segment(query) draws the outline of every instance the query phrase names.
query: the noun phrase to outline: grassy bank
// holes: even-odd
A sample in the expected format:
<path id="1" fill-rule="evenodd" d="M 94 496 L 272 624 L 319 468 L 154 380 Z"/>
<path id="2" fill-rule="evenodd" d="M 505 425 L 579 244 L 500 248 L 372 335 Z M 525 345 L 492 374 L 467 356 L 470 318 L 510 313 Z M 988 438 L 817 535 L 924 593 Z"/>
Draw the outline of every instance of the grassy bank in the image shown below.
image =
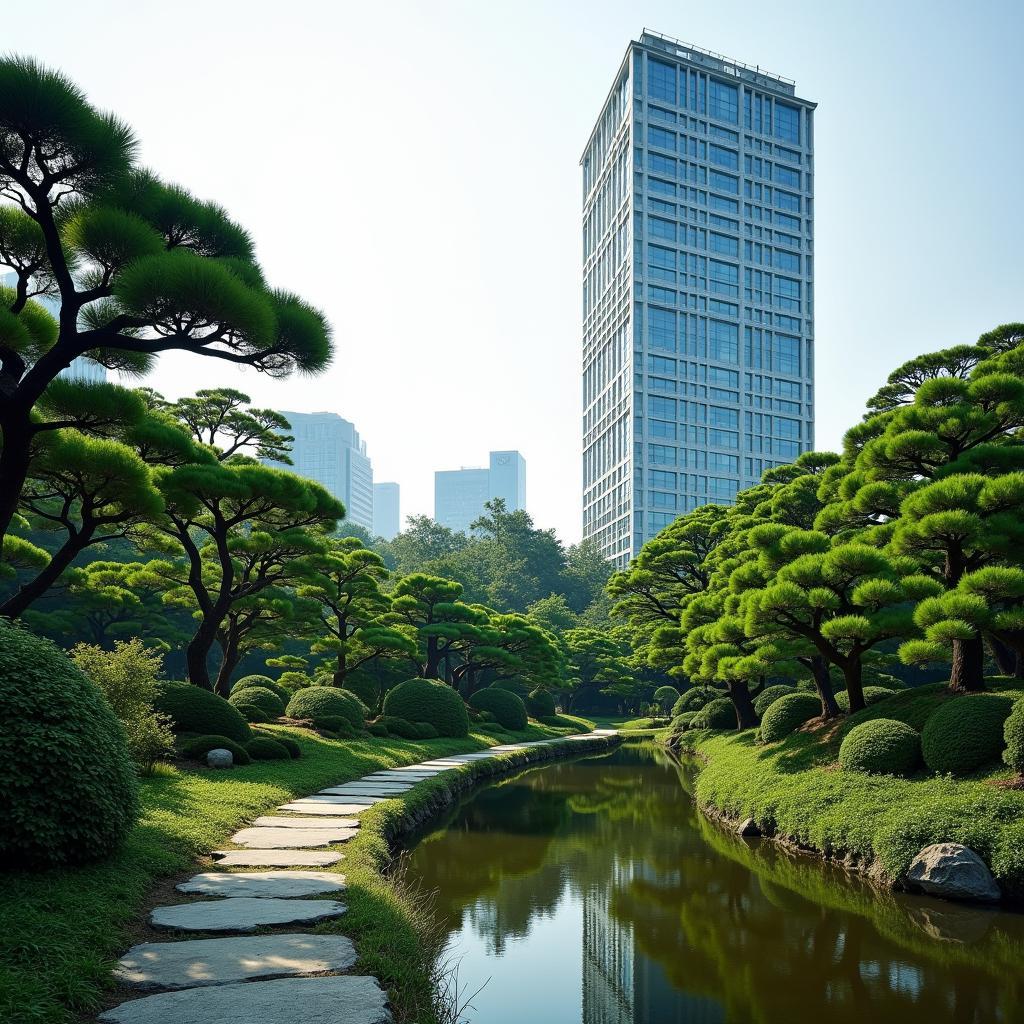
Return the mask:
<path id="1" fill-rule="evenodd" d="M 990 867 L 1005 892 L 1019 899 L 1024 893 L 1024 791 L 1006 787 L 1011 771 L 998 765 L 969 777 L 931 776 L 923 772 L 909 778 L 844 771 L 836 763 L 841 739 L 851 727 L 869 718 L 897 718 L 919 727 L 935 707 L 947 698 L 941 685 L 896 694 L 841 724 L 798 731 L 778 744 L 758 746 L 753 730 L 737 734 L 700 731 L 681 734 L 681 749 L 690 749 L 705 761 L 695 787 L 696 802 L 707 811 L 738 819 L 752 817 L 765 832 L 829 856 L 853 860 L 880 881 L 896 885 L 921 847 L 944 841 L 960 842 L 974 849 Z"/>
<path id="2" fill-rule="evenodd" d="M 291 798 L 385 768 L 497 744 L 496 739 L 476 733 L 464 740 L 439 739 L 415 742 L 391 739 L 329 740 L 306 731 L 280 727 L 302 745 L 303 757 L 287 762 L 258 762 L 223 773 L 175 766 L 141 782 L 142 815 L 118 854 L 102 863 L 79 868 L 38 872 L 7 872 L 0 882 L 0 1019 L 9 1024 L 63 1024 L 94 1012 L 112 985 L 110 967 L 128 943 L 128 932 L 158 880 L 184 871 L 220 844 L 243 822 Z M 403 802 L 388 801 L 361 815 L 361 836 L 347 845 L 342 868 L 350 883 L 344 931 L 356 939 L 363 957 L 360 969 L 377 973 L 390 989 L 400 1010 L 424 1006 L 431 980 L 424 973 L 424 917 L 414 898 L 380 874 L 388 858 L 387 837 L 402 813 Z M 516 738 L 536 739 L 565 734 L 573 729 L 533 725 Z M 439 782 L 435 779 L 416 800 L 424 800 Z"/>

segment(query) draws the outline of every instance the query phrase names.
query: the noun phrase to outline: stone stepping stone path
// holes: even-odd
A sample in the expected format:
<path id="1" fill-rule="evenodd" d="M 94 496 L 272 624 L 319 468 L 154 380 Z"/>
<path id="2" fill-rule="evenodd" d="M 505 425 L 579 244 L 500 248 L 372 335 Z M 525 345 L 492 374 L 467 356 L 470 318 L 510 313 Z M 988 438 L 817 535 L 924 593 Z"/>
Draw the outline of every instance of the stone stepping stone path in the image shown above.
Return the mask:
<path id="1" fill-rule="evenodd" d="M 244 873 L 216 872 L 200 873 L 175 887 L 182 893 L 230 897 L 277 898 L 301 897 L 343 891 L 346 887 L 345 876 L 340 873 L 293 870 L 286 871 L 248 872 Z"/>
<path id="2" fill-rule="evenodd" d="M 114 976 L 127 988 L 156 993 L 127 1001 L 99 1015 L 101 1024 L 393 1024 L 385 994 L 376 978 L 346 975 L 359 958 L 351 940 L 345 936 L 289 933 L 247 934 L 259 929 L 293 925 L 308 926 L 345 915 L 346 904 L 323 896 L 343 893 L 346 883 L 344 874 L 304 869 L 335 865 L 345 856 L 336 850 L 318 849 L 346 842 L 358 833 L 358 815 L 381 801 L 399 798 L 420 782 L 475 761 L 553 741 L 513 744 L 371 773 L 359 779 L 280 805 L 276 814 L 263 815 L 231 837 L 236 849 L 212 851 L 218 870 L 201 872 L 176 887 L 196 901 L 154 908 L 149 918 L 152 927 L 172 932 L 223 932 L 228 936 L 141 943 L 131 948 L 120 961 Z M 227 868 L 278 868 L 286 870 L 232 871 Z"/>
<path id="3" fill-rule="evenodd" d="M 320 974 L 351 969 L 357 958 L 353 942 L 345 936 L 302 934 L 275 934 L 168 942 L 148 942 L 132 947 L 121 960 L 114 974 L 119 981 L 129 987 L 144 990 L 173 990 L 284 976 Z"/>
<path id="4" fill-rule="evenodd" d="M 216 985 L 162 993 L 122 1004 L 101 1014 L 98 1019 L 103 1024 L 391 1024 L 393 1018 L 386 1006 L 386 996 L 375 977 L 337 976 L 318 978 L 290 978 L 279 980 Z"/>
<path id="5" fill-rule="evenodd" d="M 219 931 L 245 933 L 261 927 L 277 925 L 313 924 L 340 916 L 346 912 L 345 904 L 332 900 L 311 900 L 282 898 L 231 897 L 230 898 L 188 903 L 155 908 L 150 914 L 150 923 L 154 928 L 178 931 L 195 932 Z"/>

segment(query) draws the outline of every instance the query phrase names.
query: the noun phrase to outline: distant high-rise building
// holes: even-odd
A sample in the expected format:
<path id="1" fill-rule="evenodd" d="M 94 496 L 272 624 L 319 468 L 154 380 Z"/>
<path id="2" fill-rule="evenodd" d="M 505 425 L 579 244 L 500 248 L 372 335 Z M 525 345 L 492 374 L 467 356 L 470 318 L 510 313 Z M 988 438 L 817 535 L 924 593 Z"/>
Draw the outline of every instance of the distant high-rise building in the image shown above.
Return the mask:
<path id="1" fill-rule="evenodd" d="M 400 487 L 398 483 L 392 482 L 382 482 L 373 484 L 373 534 L 388 540 L 394 538 L 400 531 Z"/>
<path id="2" fill-rule="evenodd" d="M 271 462 L 267 464 L 291 470 L 301 476 L 317 481 L 346 505 L 345 521 L 354 523 L 372 532 L 374 524 L 374 492 L 372 466 L 365 443 L 352 423 L 337 414 L 329 412 L 305 413 L 282 411 L 290 426 L 290 432 L 295 438 L 290 456 L 294 465 L 290 467 Z"/>
<path id="3" fill-rule="evenodd" d="M 471 523 L 483 514 L 485 502 L 495 498 L 503 499 L 509 511 L 525 508 L 525 483 L 526 461 L 518 451 L 491 451 L 488 468 L 464 468 L 457 470 L 435 472 L 435 521 L 457 532 L 469 532 Z"/>
<path id="4" fill-rule="evenodd" d="M 756 484 L 766 469 L 791 461 L 813 447 L 813 103 L 797 97 L 794 82 L 647 30 L 627 50 L 583 154 L 583 532 L 615 564 L 624 565 L 648 539 L 681 514 L 706 503 L 731 503 L 738 490 Z"/>

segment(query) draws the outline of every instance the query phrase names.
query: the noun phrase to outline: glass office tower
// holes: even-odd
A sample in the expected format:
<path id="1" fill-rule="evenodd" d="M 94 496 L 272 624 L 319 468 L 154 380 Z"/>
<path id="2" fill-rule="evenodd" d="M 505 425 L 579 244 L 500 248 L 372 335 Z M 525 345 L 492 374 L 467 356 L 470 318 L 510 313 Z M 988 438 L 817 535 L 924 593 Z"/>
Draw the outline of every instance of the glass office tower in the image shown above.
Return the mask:
<path id="1" fill-rule="evenodd" d="M 794 82 L 647 30 L 628 49 L 583 154 L 583 530 L 616 565 L 624 566 L 646 541 L 679 515 L 706 503 L 730 503 L 738 491 L 757 482 L 765 469 L 789 462 L 813 446 L 813 104 L 796 96 Z"/>

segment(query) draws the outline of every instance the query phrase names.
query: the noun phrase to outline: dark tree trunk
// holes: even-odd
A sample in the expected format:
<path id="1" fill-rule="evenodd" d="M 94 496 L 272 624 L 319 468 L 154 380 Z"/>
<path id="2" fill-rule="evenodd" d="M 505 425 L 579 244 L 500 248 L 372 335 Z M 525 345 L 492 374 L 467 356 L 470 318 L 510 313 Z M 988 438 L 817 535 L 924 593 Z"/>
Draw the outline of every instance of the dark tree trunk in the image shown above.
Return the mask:
<path id="1" fill-rule="evenodd" d="M 822 704 L 822 719 L 827 720 L 837 718 L 841 713 L 832 689 L 831 679 L 827 663 L 821 655 L 815 655 L 810 658 L 810 667 L 815 687 Z"/>
<path id="2" fill-rule="evenodd" d="M 747 682 L 744 680 L 733 682 L 729 685 L 729 695 L 733 703 L 737 719 L 737 728 L 741 730 L 758 727 L 758 719 L 754 709 Z"/>
<path id="3" fill-rule="evenodd" d="M 193 684 L 212 691 L 213 687 L 208 666 L 208 657 L 216 638 L 217 624 L 210 619 L 204 619 L 186 649 L 186 664 L 189 681 Z"/>
<path id="4" fill-rule="evenodd" d="M 214 688 L 215 692 L 226 698 L 230 695 L 233 675 L 240 660 L 237 637 L 234 630 L 229 629 L 227 636 L 221 643 L 222 657 Z"/>
<path id="5" fill-rule="evenodd" d="M 949 686 L 950 691 L 958 693 L 983 691 L 985 687 L 984 680 L 984 645 L 980 636 L 967 640 L 953 640 L 952 670 Z"/>
<path id="6" fill-rule="evenodd" d="M 997 666 L 1000 675 L 1007 676 L 1017 676 L 1019 661 L 1017 655 L 1010 647 L 994 636 L 988 636 L 988 645 L 993 658 Z"/>
<path id="7" fill-rule="evenodd" d="M 843 668 L 844 679 L 849 699 L 849 709 L 851 714 L 866 707 L 863 689 L 862 678 L 862 667 L 860 659 L 856 658 L 849 661 Z"/>
<path id="8" fill-rule="evenodd" d="M 427 657 L 424 669 L 423 678 L 430 679 L 435 679 L 439 678 L 439 669 L 441 657 L 438 643 L 436 638 L 430 637 L 427 642 Z"/>
<path id="9" fill-rule="evenodd" d="M 27 414 L 24 425 L 13 423 L 13 416 L 8 417 L 3 424 L 0 448 L 0 551 L 2 551 L 3 540 L 17 511 L 19 501 L 28 473 L 30 462 L 31 430 Z M 7 401 L 6 397 L 0 395 L 0 400 Z"/>
<path id="10" fill-rule="evenodd" d="M 34 578 L 23 585 L 6 601 L 0 607 L 0 615 L 13 619 L 19 616 L 39 598 L 47 592 L 71 564 L 80 552 L 89 545 L 95 531 L 95 526 L 86 526 L 78 533 L 69 537 L 53 556 L 50 561 Z"/>

